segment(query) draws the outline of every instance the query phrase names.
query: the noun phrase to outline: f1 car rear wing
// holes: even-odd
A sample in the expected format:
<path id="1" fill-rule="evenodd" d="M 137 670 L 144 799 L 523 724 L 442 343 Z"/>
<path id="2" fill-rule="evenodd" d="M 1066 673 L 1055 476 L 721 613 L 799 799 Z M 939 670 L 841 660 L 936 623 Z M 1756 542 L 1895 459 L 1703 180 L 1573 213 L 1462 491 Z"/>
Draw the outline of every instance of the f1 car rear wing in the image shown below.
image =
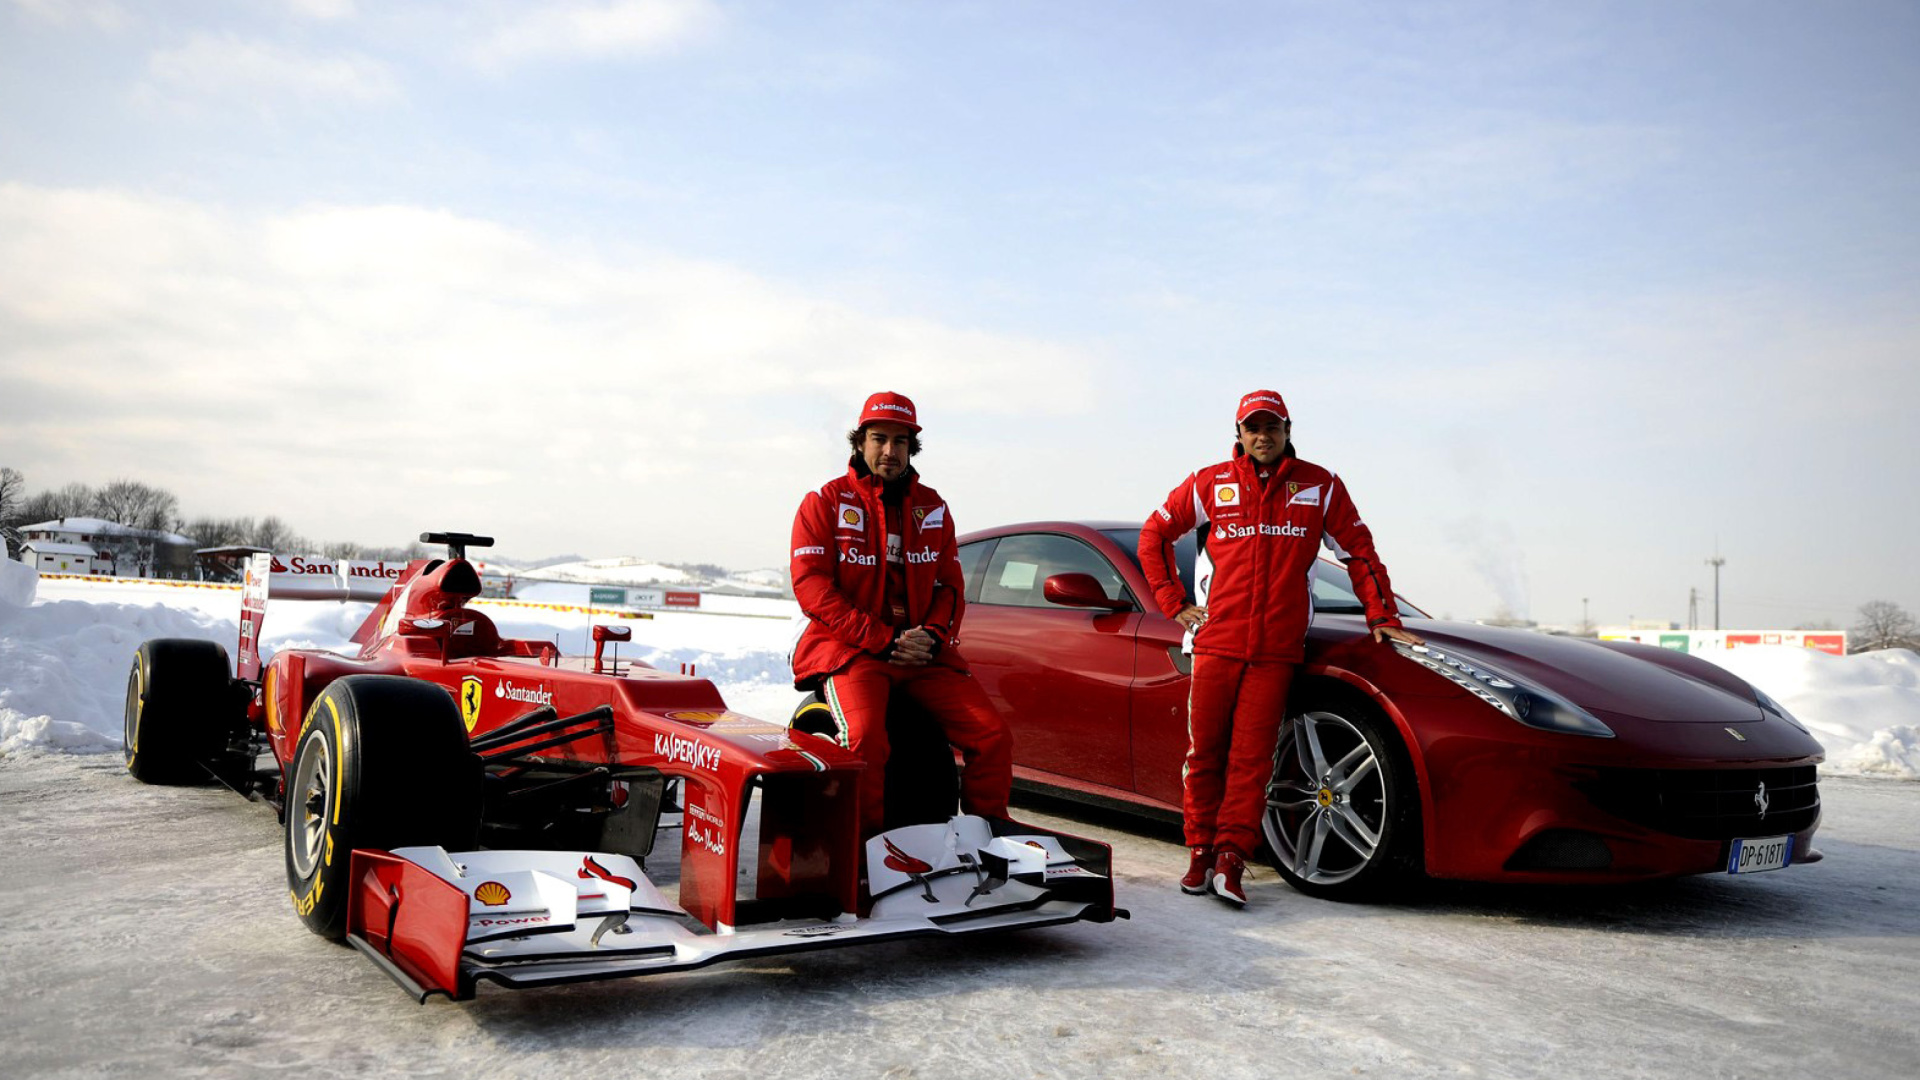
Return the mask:
<path id="1" fill-rule="evenodd" d="M 381 601 L 410 564 L 386 560 L 351 561 L 302 556 L 281 557 L 258 552 L 246 560 L 236 666 L 239 679 L 258 682 L 262 671 L 258 644 L 268 598 L 319 601 Z"/>

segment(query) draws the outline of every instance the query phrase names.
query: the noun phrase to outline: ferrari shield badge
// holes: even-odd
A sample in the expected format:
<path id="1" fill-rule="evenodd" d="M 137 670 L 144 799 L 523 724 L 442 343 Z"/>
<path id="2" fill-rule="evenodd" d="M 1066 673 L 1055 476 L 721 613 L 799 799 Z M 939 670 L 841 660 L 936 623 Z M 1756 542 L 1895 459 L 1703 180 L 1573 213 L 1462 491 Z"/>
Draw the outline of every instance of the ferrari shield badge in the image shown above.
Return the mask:
<path id="1" fill-rule="evenodd" d="M 468 676 L 462 679 L 459 701 L 462 717 L 467 731 L 471 734 L 477 725 L 483 699 L 482 683 L 478 677 Z"/>

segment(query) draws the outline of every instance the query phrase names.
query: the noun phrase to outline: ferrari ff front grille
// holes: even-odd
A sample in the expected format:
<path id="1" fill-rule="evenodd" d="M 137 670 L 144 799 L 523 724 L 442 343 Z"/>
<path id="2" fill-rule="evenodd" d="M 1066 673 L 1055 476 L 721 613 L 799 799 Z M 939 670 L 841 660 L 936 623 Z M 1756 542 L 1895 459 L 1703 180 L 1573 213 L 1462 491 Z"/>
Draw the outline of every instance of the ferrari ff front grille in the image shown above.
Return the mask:
<path id="1" fill-rule="evenodd" d="M 1634 823 L 1682 838 L 1714 840 L 1794 833 L 1812 826 L 1818 819 L 1820 808 L 1815 765 L 1748 769 L 1650 769 L 1604 768 L 1581 786 L 1601 809 Z"/>

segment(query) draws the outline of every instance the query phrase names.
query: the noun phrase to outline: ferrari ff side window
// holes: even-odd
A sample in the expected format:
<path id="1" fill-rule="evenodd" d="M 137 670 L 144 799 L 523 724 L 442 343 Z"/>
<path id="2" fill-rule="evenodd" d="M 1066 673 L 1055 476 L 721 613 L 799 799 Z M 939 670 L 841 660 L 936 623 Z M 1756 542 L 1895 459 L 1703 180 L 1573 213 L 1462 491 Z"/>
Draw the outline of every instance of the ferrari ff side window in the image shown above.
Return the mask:
<path id="1" fill-rule="evenodd" d="M 1184 591 L 1186 602 L 1190 604 L 1195 602 L 1195 571 L 1197 544 L 1194 533 L 1189 532 L 1178 539 L 1174 546 L 1175 563 Z M 1103 529 L 1103 533 L 1125 552 L 1138 569 L 1138 541 L 1141 530 L 1137 528 Z"/>
<path id="2" fill-rule="evenodd" d="M 1091 576 L 1102 588 L 1110 599 L 1130 599 L 1120 575 L 1106 559 L 1090 546 L 1073 538 L 1052 534 L 1021 534 L 1000 539 L 987 562 L 978 598 L 978 603 L 1022 607 L 1059 607 L 1044 599 L 1044 583 L 1050 576 L 1066 573 L 1082 573 Z"/>
<path id="3" fill-rule="evenodd" d="M 964 596 L 968 603 L 978 602 L 984 573 L 985 560 L 995 545 L 995 540 L 989 539 L 958 546 L 957 556 L 961 565 L 965 586 Z"/>

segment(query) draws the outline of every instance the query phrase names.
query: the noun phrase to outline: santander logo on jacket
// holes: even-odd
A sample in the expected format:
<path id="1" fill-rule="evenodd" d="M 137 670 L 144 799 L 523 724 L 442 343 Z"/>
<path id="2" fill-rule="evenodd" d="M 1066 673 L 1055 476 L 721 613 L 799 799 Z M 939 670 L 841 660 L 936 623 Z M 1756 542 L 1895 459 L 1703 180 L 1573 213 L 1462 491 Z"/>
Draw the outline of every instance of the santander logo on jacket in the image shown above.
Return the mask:
<path id="1" fill-rule="evenodd" d="M 1328 470 L 1294 456 L 1290 444 L 1281 460 L 1263 469 L 1236 446 L 1233 458 L 1190 474 L 1145 523 L 1139 539 L 1139 556 L 1157 606 L 1171 618 L 1187 604 L 1172 559 L 1172 543 L 1189 531 L 1200 534 L 1194 597 L 1208 612 L 1206 622 L 1186 639 L 1189 650 L 1247 660 L 1298 662 L 1304 658 L 1305 632 L 1312 619 L 1312 567 L 1321 544 L 1345 564 L 1367 612 L 1369 626 L 1399 625 L 1387 573 L 1342 481 Z"/>
<path id="2" fill-rule="evenodd" d="M 954 534 L 943 499 L 911 471 L 893 529 L 889 528 L 881 481 L 856 462 L 845 473 L 805 497 L 794 518 L 790 572 L 796 599 L 808 619 L 793 653 L 796 687 L 809 688 L 816 679 L 837 670 L 861 652 L 878 653 L 893 641 L 896 623 L 888 610 L 887 579 L 892 572 L 904 579 L 904 626 L 923 626 L 942 641 L 935 661 L 965 671 L 955 640 L 964 606 L 963 585 Z"/>

